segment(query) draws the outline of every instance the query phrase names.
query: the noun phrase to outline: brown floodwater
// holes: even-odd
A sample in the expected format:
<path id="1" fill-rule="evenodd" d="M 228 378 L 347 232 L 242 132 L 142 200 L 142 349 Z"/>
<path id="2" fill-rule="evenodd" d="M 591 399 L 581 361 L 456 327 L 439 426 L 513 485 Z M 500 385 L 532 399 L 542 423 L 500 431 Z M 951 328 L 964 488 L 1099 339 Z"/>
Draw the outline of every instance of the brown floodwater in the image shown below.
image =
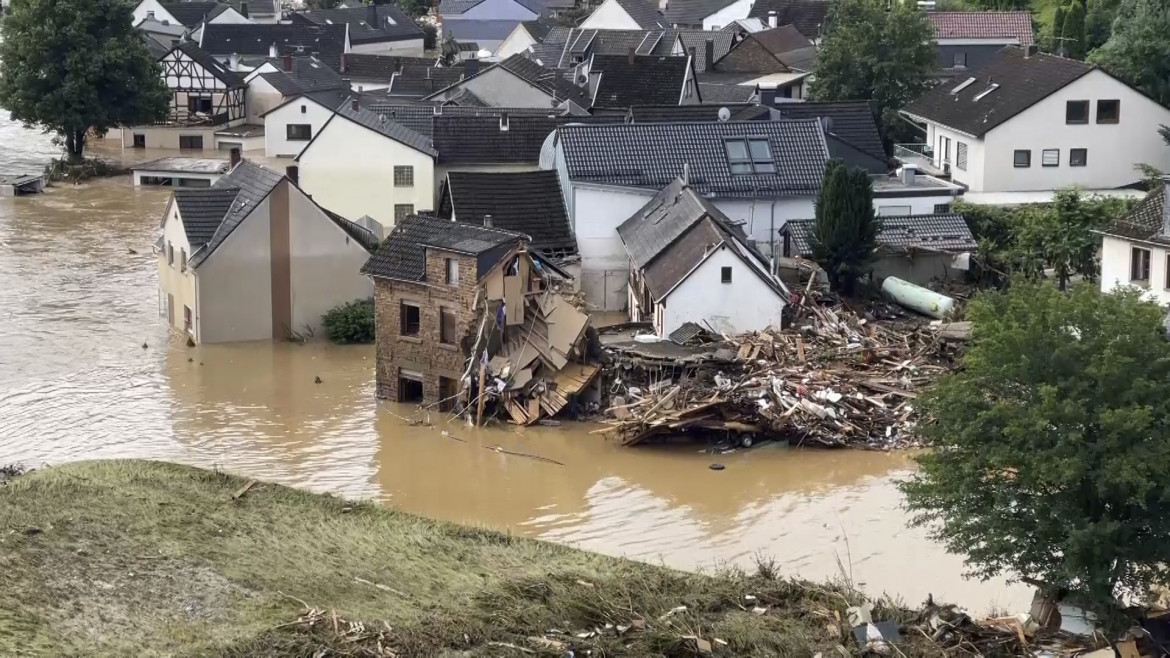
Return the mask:
<path id="1" fill-rule="evenodd" d="M 0 199 L 0 464 L 18 462 L 33 467 L 82 459 L 132 457 L 175 460 L 321 491 L 374 498 L 406 510 L 441 519 L 478 524 L 592 550 L 690 569 L 752 564 L 756 555 L 772 556 L 786 575 L 817 579 L 838 577 L 842 567 L 871 593 L 890 592 L 915 605 L 929 594 L 983 611 L 993 606 L 1024 610 L 1030 597 L 1025 587 L 962 579 L 962 558 L 947 554 L 920 529 L 909 528 L 896 482 L 913 468 L 906 455 L 849 451 L 827 452 L 771 446 L 715 457 L 693 447 L 624 449 L 590 433 L 594 426 L 569 424 L 556 428 L 477 430 L 435 414 L 433 428 L 409 425 L 414 409 L 374 400 L 372 347 L 251 343 L 190 348 L 168 333 L 159 316 L 156 263 L 150 249 L 168 193 L 161 189 L 137 189 L 122 179 L 51 188 L 44 196 Z M 16 127 L 0 118 L 0 172 L 35 170 L 54 152 L 45 137 Z M 502 453 L 495 448 L 552 459 L 564 465 Z M 727 466 L 722 472 L 708 469 L 713 461 Z"/>

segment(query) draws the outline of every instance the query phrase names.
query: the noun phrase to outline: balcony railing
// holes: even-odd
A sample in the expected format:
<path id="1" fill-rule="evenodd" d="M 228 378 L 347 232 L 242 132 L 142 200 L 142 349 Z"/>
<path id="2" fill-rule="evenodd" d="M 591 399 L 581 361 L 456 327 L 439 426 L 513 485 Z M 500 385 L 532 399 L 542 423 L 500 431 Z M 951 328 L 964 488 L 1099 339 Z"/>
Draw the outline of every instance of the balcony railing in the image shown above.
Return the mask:
<path id="1" fill-rule="evenodd" d="M 901 163 L 917 165 L 920 170 L 929 175 L 940 176 L 949 174 L 934 163 L 933 152 L 931 145 L 923 143 L 894 144 L 894 155 Z"/>

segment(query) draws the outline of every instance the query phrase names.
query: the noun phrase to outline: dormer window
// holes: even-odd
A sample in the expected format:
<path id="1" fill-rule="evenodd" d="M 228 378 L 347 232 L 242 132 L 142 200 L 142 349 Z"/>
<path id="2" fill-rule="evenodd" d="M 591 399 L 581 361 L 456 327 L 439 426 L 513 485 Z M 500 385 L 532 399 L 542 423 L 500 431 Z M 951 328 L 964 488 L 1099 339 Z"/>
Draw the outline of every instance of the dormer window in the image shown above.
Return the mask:
<path id="1" fill-rule="evenodd" d="M 770 150 L 769 141 L 765 138 L 733 138 L 725 140 L 725 148 L 732 174 L 754 174 L 775 173 L 775 167 Z"/>

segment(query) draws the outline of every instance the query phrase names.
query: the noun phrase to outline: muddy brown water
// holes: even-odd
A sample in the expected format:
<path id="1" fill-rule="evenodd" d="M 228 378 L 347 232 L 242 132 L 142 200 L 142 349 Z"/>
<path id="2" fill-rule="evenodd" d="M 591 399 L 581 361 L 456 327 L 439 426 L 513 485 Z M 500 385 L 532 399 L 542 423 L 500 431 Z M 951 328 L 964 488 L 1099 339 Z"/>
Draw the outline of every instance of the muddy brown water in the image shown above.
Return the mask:
<path id="1" fill-rule="evenodd" d="M 189 348 L 168 334 L 159 316 L 156 263 L 150 249 L 168 193 L 161 189 L 137 189 L 120 179 L 52 189 L 46 195 L 0 200 L 0 463 L 56 464 L 79 459 L 130 457 L 175 460 L 321 491 L 375 498 L 409 511 L 441 519 L 480 524 L 527 536 L 688 569 L 751 564 L 757 555 L 773 556 L 784 574 L 813 579 L 835 578 L 843 569 L 872 593 L 888 592 L 916 605 L 929 594 L 983 611 L 993 606 L 1025 610 L 1030 594 L 1022 586 L 962 579 L 962 562 L 908 523 L 895 482 L 913 467 L 906 455 L 848 451 L 825 452 L 773 446 L 713 457 L 694 447 L 622 449 L 589 432 L 594 426 L 570 424 L 557 428 L 475 430 L 435 414 L 435 427 L 410 427 L 413 409 L 374 401 L 373 348 L 258 343 Z M 0 172 L 36 170 L 54 152 L 47 138 L 14 125 L 0 117 Z M 562 461 L 563 465 L 500 453 L 496 447 Z M 130 153 L 134 161 L 163 154 Z M 725 465 L 723 472 L 708 469 L 714 461 Z"/>

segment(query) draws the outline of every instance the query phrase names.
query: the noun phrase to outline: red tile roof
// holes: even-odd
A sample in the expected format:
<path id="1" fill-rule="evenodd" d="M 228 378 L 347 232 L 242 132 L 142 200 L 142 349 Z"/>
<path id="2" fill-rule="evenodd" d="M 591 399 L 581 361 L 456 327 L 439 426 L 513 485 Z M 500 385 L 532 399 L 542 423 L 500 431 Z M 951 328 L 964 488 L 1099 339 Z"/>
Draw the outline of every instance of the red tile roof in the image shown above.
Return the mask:
<path id="1" fill-rule="evenodd" d="M 944 39 L 1015 38 L 1019 40 L 1019 44 L 1025 46 L 1034 43 L 1031 13 L 1026 11 L 989 12 L 968 12 L 940 11 L 927 14 L 934 28 L 936 39 Z"/>

